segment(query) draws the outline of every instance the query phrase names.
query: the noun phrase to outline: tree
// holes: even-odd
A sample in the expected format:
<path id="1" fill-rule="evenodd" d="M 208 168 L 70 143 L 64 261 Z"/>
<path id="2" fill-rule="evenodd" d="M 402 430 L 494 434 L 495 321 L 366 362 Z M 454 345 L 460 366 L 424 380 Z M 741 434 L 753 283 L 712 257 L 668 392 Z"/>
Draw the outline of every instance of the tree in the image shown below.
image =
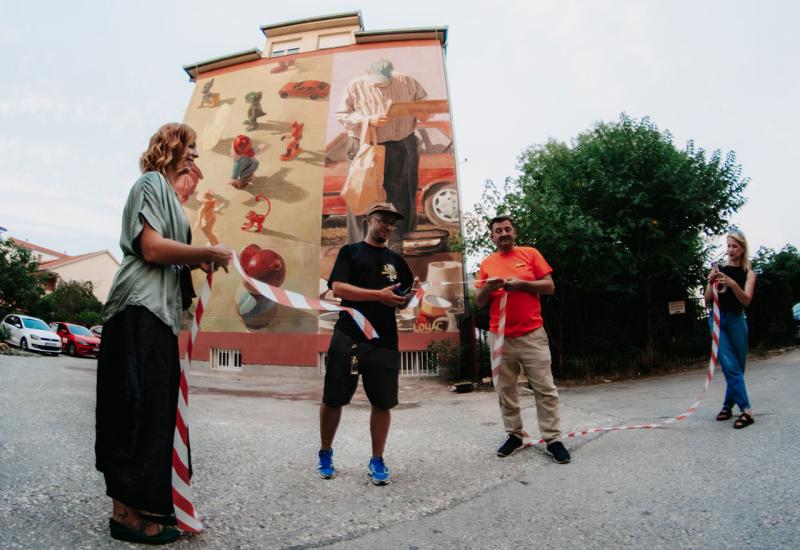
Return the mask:
<path id="1" fill-rule="evenodd" d="M 557 289 L 556 296 L 550 300 L 551 322 L 560 349 L 567 345 L 576 354 L 618 351 L 629 347 L 643 350 L 647 359 L 652 361 L 654 332 L 659 328 L 657 311 L 666 311 L 666 301 L 685 299 L 702 281 L 707 270 L 708 237 L 724 232 L 728 216 L 744 204 L 743 191 L 747 184 L 733 151 L 724 156 L 717 150 L 710 155 L 690 142 L 682 152 L 673 145 L 670 133 L 661 131 L 647 118 L 636 120 L 624 114 L 614 123 L 601 122 L 576 137 L 570 145 L 552 140 L 525 150 L 519 158 L 520 176 L 507 180 L 502 194 L 491 184 L 476 210 L 477 218 L 486 220 L 493 213 L 509 213 L 515 220 L 519 244 L 537 246 L 553 266 Z M 486 251 L 486 232 L 473 223 L 468 225 L 468 251 Z"/>
<path id="2" fill-rule="evenodd" d="M 753 268 L 757 276 L 756 287 L 753 300 L 747 311 L 748 322 L 750 329 L 750 340 L 754 345 L 769 346 L 790 344 L 795 337 L 796 325 L 792 312 L 792 306 L 800 301 L 800 252 L 793 246 L 787 244 L 781 251 L 777 252 L 765 247 L 760 248 L 752 260 Z"/>
<path id="3" fill-rule="evenodd" d="M 48 295 L 43 299 L 39 308 L 39 316 L 50 321 L 65 321 L 87 326 L 101 323 L 103 306 L 93 294 L 93 286 L 91 282 L 70 281 L 60 284 L 55 291 Z"/>
<path id="4" fill-rule="evenodd" d="M 38 264 L 28 249 L 19 246 L 11 240 L 0 240 L 0 315 L 4 315 L 12 312 L 27 313 L 35 308 L 44 293 L 43 284 L 43 275 L 37 273 L 38 269 Z"/>

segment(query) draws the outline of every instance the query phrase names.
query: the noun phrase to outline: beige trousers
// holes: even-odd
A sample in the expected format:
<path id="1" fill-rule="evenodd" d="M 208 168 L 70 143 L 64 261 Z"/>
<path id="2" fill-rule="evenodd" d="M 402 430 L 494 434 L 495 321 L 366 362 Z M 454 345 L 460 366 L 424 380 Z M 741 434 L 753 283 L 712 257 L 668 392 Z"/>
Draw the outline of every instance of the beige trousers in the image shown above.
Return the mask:
<path id="1" fill-rule="evenodd" d="M 518 378 L 521 371 L 533 388 L 540 433 L 543 439 L 548 442 L 561 437 L 558 392 L 553 380 L 548 337 L 543 327 L 516 338 L 505 337 L 497 391 L 502 416 L 506 431 L 519 437 L 523 437 L 523 423 L 518 398 Z M 490 349 L 493 349 L 495 336 L 490 332 L 489 339 Z"/>

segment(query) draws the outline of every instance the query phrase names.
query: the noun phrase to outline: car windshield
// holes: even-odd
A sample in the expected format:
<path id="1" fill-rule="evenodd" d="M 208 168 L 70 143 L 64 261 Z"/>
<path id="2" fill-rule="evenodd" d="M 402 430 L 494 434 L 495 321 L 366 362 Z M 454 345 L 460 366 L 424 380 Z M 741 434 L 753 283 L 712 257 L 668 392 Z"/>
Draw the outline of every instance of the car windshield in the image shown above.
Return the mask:
<path id="1" fill-rule="evenodd" d="M 87 336 L 93 336 L 91 332 L 87 328 L 78 325 L 68 324 L 68 329 L 69 327 L 70 332 L 76 335 Z"/>
<path id="2" fill-rule="evenodd" d="M 42 320 L 34 318 L 22 318 L 23 323 L 25 328 L 32 329 L 36 329 L 40 330 L 51 331 L 51 330 Z"/>

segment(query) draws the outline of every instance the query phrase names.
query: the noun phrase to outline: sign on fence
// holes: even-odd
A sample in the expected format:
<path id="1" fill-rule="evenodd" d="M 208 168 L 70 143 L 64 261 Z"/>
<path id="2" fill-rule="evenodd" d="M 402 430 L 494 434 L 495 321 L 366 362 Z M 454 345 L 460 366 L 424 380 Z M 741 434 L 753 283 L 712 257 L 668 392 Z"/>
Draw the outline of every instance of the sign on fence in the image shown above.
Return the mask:
<path id="1" fill-rule="evenodd" d="M 669 314 L 672 315 L 678 314 L 682 314 L 686 312 L 685 305 L 685 301 L 675 301 L 671 302 L 668 302 L 668 306 Z"/>

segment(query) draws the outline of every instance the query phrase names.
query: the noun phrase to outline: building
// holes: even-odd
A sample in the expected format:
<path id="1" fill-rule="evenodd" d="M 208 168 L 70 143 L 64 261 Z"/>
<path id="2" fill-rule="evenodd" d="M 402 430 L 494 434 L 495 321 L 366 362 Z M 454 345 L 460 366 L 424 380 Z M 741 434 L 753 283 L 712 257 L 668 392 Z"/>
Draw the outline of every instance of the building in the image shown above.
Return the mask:
<path id="1" fill-rule="evenodd" d="M 263 50 L 256 48 L 186 65 L 183 69 L 196 84 L 184 120 L 198 132 L 199 170 L 187 184 L 182 199 L 193 230 L 193 243 L 222 241 L 250 259 L 245 267 L 252 277 L 316 299 L 337 301 L 325 286 L 340 246 L 358 240 L 358 220 L 348 219 L 349 211 L 358 211 L 359 194 L 342 195 L 349 181 L 350 158 L 360 144 L 360 120 L 378 112 L 392 118 L 386 128 L 377 130 L 377 140 L 404 143 L 400 156 L 405 186 L 396 200 L 409 222 L 392 246 L 405 257 L 417 276 L 431 285 L 420 307 L 398 313 L 401 351 L 410 364 L 423 356 L 429 342 L 440 339 L 457 340 L 458 321 L 465 308 L 462 255 L 450 247 L 461 231 L 460 205 L 445 60 L 447 27 L 366 31 L 359 11 L 261 26 L 266 40 Z M 213 366 L 232 356 L 231 364 L 317 366 L 322 361 L 337 314 L 293 309 L 268 301 L 246 287 L 239 275 L 217 273 L 196 349 L 196 359 L 210 358 Z M 195 287 L 202 282 L 198 272 Z"/>
<path id="2" fill-rule="evenodd" d="M 67 255 L 20 239 L 8 238 L 19 246 L 30 250 L 32 256 L 39 264 L 39 272 L 45 274 L 45 292 L 50 293 L 62 282 L 91 282 L 93 286 L 93 293 L 101 303 L 105 303 L 115 275 L 120 265 L 119 261 L 107 250 L 100 251 L 74 256 Z"/>

